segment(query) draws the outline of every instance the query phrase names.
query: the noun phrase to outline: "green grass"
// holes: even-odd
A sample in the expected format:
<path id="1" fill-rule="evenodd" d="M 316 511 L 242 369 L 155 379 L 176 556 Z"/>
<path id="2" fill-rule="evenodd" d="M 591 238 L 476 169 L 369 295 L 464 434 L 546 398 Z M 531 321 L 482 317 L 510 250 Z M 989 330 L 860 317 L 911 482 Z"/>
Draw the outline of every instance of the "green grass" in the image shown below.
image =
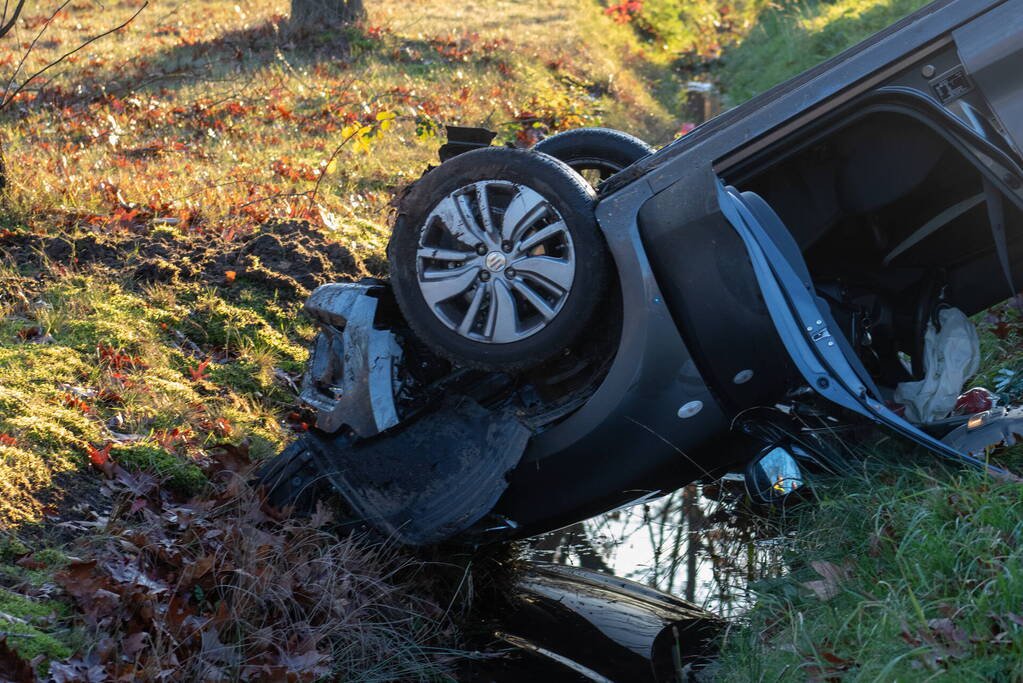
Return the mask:
<path id="1" fill-rule="evenodd" d="M 783 0 L 758 14 L 755 25 L 740 43 L 725 52 L 720 70 L 717 75 L 730 104 L 738 104 L 854 45 L 926 4 L 930 0 Z"/>
<path id="2" fill-rule="evenodd" d="M 66 638 L 61 639 L 50 633 L 53 623 L 67 612 L 67 606 L 57 601 L 33 601 L 21 595 L 0 588 L 0 631 L 7 633 L 7 642 L 23 657 L 30 660 L 40 655 L 49 658 L 64 658 L 70 656 L 72 652 Z"/>
<path id="3" fill-rule="evenodd" d="M 69 612 L 68 605 L 59 600 L 34 598 L 0 587 L 0 631 L 8 634 L 7 643 L 23 657 L 30 660 L 40 655 L 46 658 L 64 658 L 69 656 L 80 639 L 80 635 L 62 626 L 62 620 Z M 68 560 L 61 552 L 53 550 L 41 551 L 32 556 L 36 566 L 30 570 L 17 565 L 16 560 L 30 552 L 30 548 L 14 537 L 7 537 L 0 540 L 0 578 L 3 582 L 31 586 L 37 589 L 52 581 L 54 572 L 62 568 Z"/>
<path id="4" fill-rule="evenodd" d="M 718 672 L 721 680 L 778 681 L 837 676 L 850 681 L 922 680 L 941 675 L 951 680 L 1019 680 L 1023 672 L 1023 489 L 1016 483 L 999 483 L 984 474 L 926 467 L 910 468 L 890 462 L 872 464 L 861 476 L 820 486 L 820 504 L 798 512 L 791 522 L 797 540 L 790 557 L 791 574 L 757 587 L 761 597 L 746 626 L 728 634 Z M 820 561 L 840 568 L 834 596 L 826 600 L 806 585 L 823 581 Z"/>
<path id="5" fill-rule="evenodd" d="M 287 437 L 277 421 L 279 410 L 292 404 L 292 394 L 274 376 L 275 369 L 295 371 L 303 365 L 310 328 L 298 315 L 298 302 L 289 303 L 290 314 L 278 309 L 283 304 L 253 291 L 223 292 L 197 286 L 153 286 L 143 291 L 102 274 L 57 275 L 31 294 L 14 286 L 3 291 L 9 299 L 36 302 L 14 308 L 0 324 L 0 433 L 7 437 L 0 445 L 0 490 L 0 519 L 7 525 L 39 518 L 38 493 L 50 486 L 55 475 L 84 468 L 88 449 L 112 443 L 111 455 L 136 468 L 154 471 L 181 491 L 194 492 L 202 487 L 202 475 L 191 461 L 210 443 L 247 440 L 258 457 L 278 451 Z M 46 332 L 49 344 L 22 341 L 20 332 L 33 329 Z M 114 349 L 115 357 L 104 356 L 100 348 Z M 213 359 L 197 377 L 199 365 Z"/>

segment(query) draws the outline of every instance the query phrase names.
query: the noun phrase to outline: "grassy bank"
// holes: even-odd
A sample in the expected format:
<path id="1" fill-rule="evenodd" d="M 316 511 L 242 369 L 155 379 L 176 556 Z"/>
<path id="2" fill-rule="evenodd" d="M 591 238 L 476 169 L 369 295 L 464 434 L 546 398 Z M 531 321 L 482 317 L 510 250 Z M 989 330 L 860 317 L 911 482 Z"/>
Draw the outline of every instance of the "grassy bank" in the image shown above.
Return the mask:
<path id="1" fill-rule="evenodd" d="M 791 550 L 791 575 L 759 587 L 759 601 L 747 624 L 729 633 L 719 671 L 720 680 L 778 681 L 783 680 L 926 680 L 943 677 L 959 681 L 1018 680 L 1023 673 L 1023 619 L 1018 608 L 1023 597 L 1023 495 L 1019 484 L 999 482 L 984 475 L 924 467 L 911 468 L 889 462 L 872 466 L 859 478 L 821 487 L 819 506 L 799 512 L 790 523 L 797 539 Z"/>
<path id="2" fill-rule="evenodd" d="M 815 482 L 815 503 L 790 511 L 779 523 L 779 531 L 794 540 L 787 553 L 791 572 L 783 578 L 753 585 L 758 601 L 752 612 L 727 635 L 718 672 L 720 680 L 781 681 L 842 679 L 855 681 L 951 679 L 959 681 L 1018 680 L 1023 674 L 1023 617 L 1019 609 L 1023 593 L 1023 489 L 1018 482 L 942 464 L 935 455 L 913 453 L 879 432 L 880 442 L 856 447 L 864 461 L 859 476 Z M 1023 324 L 1018 310 L 1002 304 L 977 318 L 981 340 L 982 370 L 968 385 L 994 387 L 1003 371 L 1020 372 L 1023 355 Z M 992 462 L 1017 473 L 1023 468 L 1019 445 L 992 451 Z M 1004 402 L 1020 402 L 1020 384 L 1009 382 L 1000 390 Z"/>
<path id="3" fill-rule="evenodd" d="M 762 0 L 645 0 L 626 10 L 630 3 L 623 3 L 616 16 L 622 21 L 634 25 L 642 36 L 658 49 L 672 54 L 675 68 L 689 76 L 716 81 L 721 87 L 728 105 L 734 106 L 852 46 L 926 4 L 930 0 L 781 0 L 777 2 Z"/>
<path id="4" fill-rule="evenodd" d="M 926 4 L 930 0 L 836 0 L 832 2 L 817 0 L 789 0 L 760 12 L 755 25 L 739 43 L 725 53 L 718 77 L 731 104 L 738 104 L 854 45 Z"/>

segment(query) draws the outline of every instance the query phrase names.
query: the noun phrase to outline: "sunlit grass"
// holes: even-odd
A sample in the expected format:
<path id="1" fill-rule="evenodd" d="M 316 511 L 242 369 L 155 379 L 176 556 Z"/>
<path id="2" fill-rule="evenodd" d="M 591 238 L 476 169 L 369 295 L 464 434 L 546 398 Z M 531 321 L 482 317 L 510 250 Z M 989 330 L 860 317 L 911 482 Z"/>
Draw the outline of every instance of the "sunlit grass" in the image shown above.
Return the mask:
<path id="1" fill-rule="evenodd" d="M 628 130 L 656 143 L 669 140 L 676 124 L 674 113 L 654 97 L 643 70 L 664 56 L 644 54 L 631 30 L 608 21 L 595 3 L 561 0 L 543 4 L 507 1 L 480 6 L 434 1 L 369 3 L 370 17 L 363 28 L 298 35 L 288 29 L 285 1 L 242 5 L 231 2 L 186 3 L 154 0 L 129 27 L 77 54 L 39 94 L 30 86 L 5 118 L 5 146 L 13 204 L 27 212 L 54 210 L 107 217 L 122 205 L 138 206 L 196 229 L 243 229 L 272 217 L 303 218 L 332 228 L 340 237 L 368 251 L 378 251 L 386 233 L 386 206 L 393 189 L 419 176 L 436 159 L 437 137 L 423 137 L 422 122 L 492 127 L 512 141 L 523 117 L 538 117 L 548 131 L 588 124 L 605 124 Z M 40 66 L 89 36 L 124 20 L 142 3 L 130 2 L 107 7 L 76 2 L 58 15 L 29 60 Z M 375 122 L 380 111 L 397 118 L 366 153 L 352 143 L 327 165 L 349 126 Z M 0 62 L 14 64 L 43 19 L 30 14 L 0 49 Z"/>
<path id="2" fill-rule="evenodd" d="M 911 468 L 889 461 L 872 464 L 860 477 L 830 483 L 820 490 L 820 505 L 797 514 L 790 576 L 756 586 L 761 597 L 746 626 L 730 632 L 718 673 L 722 680 L 778 681 L 837 678 L 851 681 L 928 680 L 939 676 L 957 680 L 1018 680 L 1023 673 L 1023 630 L 1018 607 L 1023 599 L 1023 494 L 1018 484 L 999 482 L 980 472 L 956 472 L 930 467 Z M 823 582 L 833 583 L 834 597 L 822 597 L 816 589 Z M 824 576 L 834 571 L 839 578 L 833 582 Z"/>
<path id="3" fill-rule="evenodd" d="M 738 104 L 856 44 L 926 4 L 930 0 L 836 0 L 829 2 L 818 0 L 788 0 L 760 12 L 756 24 L 739 44 L 725 53 L 719 77 L 730 103 Z"/>

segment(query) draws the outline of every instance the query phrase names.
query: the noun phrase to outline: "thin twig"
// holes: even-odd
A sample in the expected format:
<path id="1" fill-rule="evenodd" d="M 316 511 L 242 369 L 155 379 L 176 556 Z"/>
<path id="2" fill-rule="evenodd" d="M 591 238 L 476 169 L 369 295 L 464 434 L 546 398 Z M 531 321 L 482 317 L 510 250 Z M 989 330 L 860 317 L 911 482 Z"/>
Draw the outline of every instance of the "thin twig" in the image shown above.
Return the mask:
<path id="1" fill-rule="evenodd" d="M 357 136 L 362 129 L 361 125 L 352 133 L 341 141 L 341 142 L 335 149 L 324 166 L 310 195 L 310 201 L 315 202 L 318 195 L 319 188 L 331 165 L 344 147 L 351 139 Z"/>
<path id="2" fill-rule="evenodd" d="M 20 0 L 10 20 L 0 28 L 0 37 L 2 37 L 8 33 L 14 26 L 19 17 L 26 0 Z M 5 1 L 3 16 L 0 21 L 6 20 L 8 5 L 8 0 Z"/>
<path id="3" fill-rule="evenodd" d="M 56 66 L 69 57 L 80 51 L 92 43 L 106 36 L 116 32 L 122 29 L 132 22 L 149 4 L 147 0 L 127 21 L 109 30 L 95 36 L 87 40 L 73 50 L 66 53 L 56 60 L 47 65 L 35 73 L 25 81 L 15 90 L 13 94 L 5 94 L 5 98 L 0 105 L 0 110 L 4 109 L 25 87 L 35 79 L 50 69 Z M 25 56 L 32 51 L 32 47 L 30 47 Z M 71 1 L 67 0 L 61 8 Z M 35 40 L 32 45 L 35 46 Z"/>
<path id="4" fill-rule="evenodd" d="M 29 55 L 34 51 L 35 46 L 39 40 L 52 23 L 57 14 L 69 4 L 71 0 L 65 0 L 50 16 L 42 26 L 27 50 L 23 54 L 18 66 L 12 74 L 5 89 L 4 101 L 0 105 L 1 110 L 7 103 L 7 93 L 9 92 Z"/>
<path id="5" fill-rule="evenodd" d="M 241 209 L 257 203 L 283 198 L 302 197 L 306 197 L 310 196 L 310 192 L 306 191 L 307 192 L 289 193 L 280 193 L 256 199 L 240 205 L 233 206 L 232 208 L 236 208 Z"/>
<path id="6" fill-rule="evenodd" d="M 216 182 L 212 184 L 204 184 L 200 189 L 185 195 L 174 197 L 171 201 L 176 202 L 189 199 L 209 190 L 217 189 L 222 187 L 239 184 L 247 184 L 251 185 L 258 184 L 253 181 L 246 179 L 237 179 L 223 182 Z"/>

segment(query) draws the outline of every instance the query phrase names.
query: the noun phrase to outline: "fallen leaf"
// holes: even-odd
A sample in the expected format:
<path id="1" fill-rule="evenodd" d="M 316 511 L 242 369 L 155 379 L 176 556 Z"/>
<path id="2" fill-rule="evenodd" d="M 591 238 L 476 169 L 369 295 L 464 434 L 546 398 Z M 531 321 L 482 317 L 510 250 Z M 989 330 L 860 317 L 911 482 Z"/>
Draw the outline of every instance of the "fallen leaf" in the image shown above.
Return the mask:
<path id="1" fill-rule="evenodd" d="M 1005 617 L 1006 616 L 1009 620 L 1018 625 L 1023 626 L 1023 617 L 1020 616 L 1014 613 L 1006 613 Z"/>
<path id="2" fill-rule="evenodd" d="M 182 575 L 181 582 L 183 586 L 188 587 L 192 586 L 196 581 L 204 576 L 212 570 L 216 558 L 212 555 L 206 555 L 199 558 L 187 565 Z"/>
<path id="3" fill-rule="evenodd" d="M 837 596 L 840 591 L 836 584 L 826 581 L 811 581 L 800 584 L 813 592 L 817 597 L 823 601 L 829 600 Z"/>
<path id="4" fill-rule="evenodd" d="M 145 647 L 145 642 L 148 637 L 148 632 L 141 631 L 133 634 L 123 639 L 121 644 L 122 648 L 122 653 L 128 657 L 132 657 L 139 652 Z"/>
<path id="5" fill-rule="evenodd" d="M 23 658 L 7 644 L 7 636 L 2 636 L 0 640 L 0 680 L 16 683 L 34 683 L 37 679 L 32 663 Z"/>
<path id="6" fill-rule="evenodd" d="M 314 528 L 321 528 L 330 522 L 333 518 L 333 513 L 324 505 L 322 500 L 317 500 L 316 507 L 314 512 L 310 519 L 310 525 Z"/>
<path id="7" fill-rule="evenodd" d="M 98 449 L 94 446 L 90 444 L 87 452 L 91 463 L 98 469 L 103 469 L 110 461 L 110 451 L 112 446 L 112 442 L 108 442 L 102 449 Z"/>
<path id="8" fill-rule="evenodd" d="M 204 381 L 209 379 L 209 375 L 206 370 L 210 363 L 210 358 L 203 361 L 195 368 L 190 367 L 188 368 L 191 375 L 191 379 L 196 382 Z"/>
<path id="9" fill-rule="evenodd" d="M 820 600 L 829 600 L 837 596 L 840 592 L 839 584 L 848 578 L 848 570 L 836 564 L 824 561 L 814 561 L 810 564 L 823 579 L 801 584 L 812 591 Z"/>

